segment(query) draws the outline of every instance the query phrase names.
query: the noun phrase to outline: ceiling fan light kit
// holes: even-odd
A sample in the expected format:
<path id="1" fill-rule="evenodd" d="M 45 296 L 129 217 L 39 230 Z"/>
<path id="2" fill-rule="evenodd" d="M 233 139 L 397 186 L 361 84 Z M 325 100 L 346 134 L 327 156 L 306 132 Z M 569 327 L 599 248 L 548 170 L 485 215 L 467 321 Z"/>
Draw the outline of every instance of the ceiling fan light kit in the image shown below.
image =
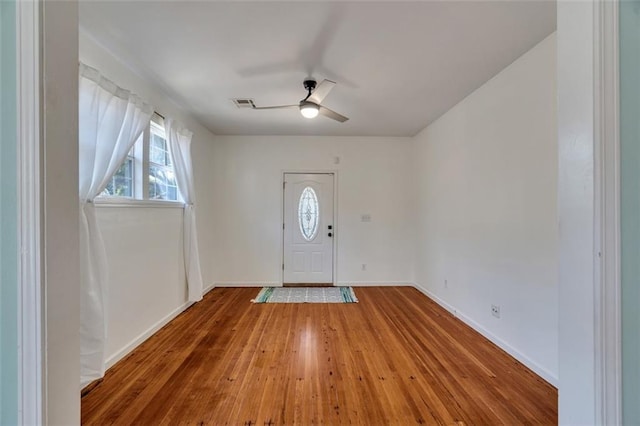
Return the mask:
<path id="1" fill-rule="evenodd" d="M 252 109 L 258 110 L 265 109 L 285 109 L 298 108 L 303 117 L 311 119 L 321 115 L 342 123 L 348 120 L 348 118 L 332 110 L 321 105 L 321 103 L 335 85 L 335 82 L 325 79 L 318 85 L 315 79 L 311 78 L 306 78 L 303 83 L 304 88 L 308 93 L 306 97 L 300 101 L 298 105 L 288 105 L 274 106 L 258 107 L 251 103 Z"/>
<path id="2" fill-rule="evenodd" d="M 311 119 L 317 117 L 319 113 L 319 108 L 317 105 L 307 101 L 303 102 L 301 102 L 300 107 L 300 111 L 303 117 Z"/>

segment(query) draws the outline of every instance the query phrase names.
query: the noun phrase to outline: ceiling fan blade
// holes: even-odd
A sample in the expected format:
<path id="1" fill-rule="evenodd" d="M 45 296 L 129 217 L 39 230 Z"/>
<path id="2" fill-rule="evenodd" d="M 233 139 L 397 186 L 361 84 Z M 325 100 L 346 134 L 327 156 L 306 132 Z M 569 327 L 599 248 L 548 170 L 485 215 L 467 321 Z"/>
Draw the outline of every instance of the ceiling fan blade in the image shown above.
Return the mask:
<path id="1" fill-rule="evenodd" d="M 335 85 L 336 83 L 330 80 L 325 79 L 318 85 L 312 93 L 307 99 L 309 101 L 318 104 L 320 104 L 323 100 L 328 94 Z"/>
<path id="2" fill-rule="evenodd" d="M 253 109 L 259 110 L 274 109 L 284 109 L 295 108 L 299 109 L 299 105 L 297 104 L 295 105 L 287 105 L 275 106 L 271 106 L 261 107 L 253 106 Z"/>
<path id="3" fill-rule="evenodd" d="M 319 114 L 323 115 L 327 117 L 340 122 L 344 122 L 348 120 L 349 118 L 342 115 L 334 111 L 320 105 L 319 110 Z"/>

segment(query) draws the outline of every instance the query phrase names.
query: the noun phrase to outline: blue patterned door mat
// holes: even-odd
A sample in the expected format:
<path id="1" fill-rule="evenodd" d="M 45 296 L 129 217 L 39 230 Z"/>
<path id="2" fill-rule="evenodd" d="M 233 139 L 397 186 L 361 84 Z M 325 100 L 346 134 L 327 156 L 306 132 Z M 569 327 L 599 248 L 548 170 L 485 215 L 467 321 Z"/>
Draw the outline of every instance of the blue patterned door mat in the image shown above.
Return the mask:
<path id="1" fill-rule="evenodd" d="M 352 287 L 263 287 L 260 291 L 256 298 L 251 301 L 254 303 L 357 303 L 358 301 Z"/>

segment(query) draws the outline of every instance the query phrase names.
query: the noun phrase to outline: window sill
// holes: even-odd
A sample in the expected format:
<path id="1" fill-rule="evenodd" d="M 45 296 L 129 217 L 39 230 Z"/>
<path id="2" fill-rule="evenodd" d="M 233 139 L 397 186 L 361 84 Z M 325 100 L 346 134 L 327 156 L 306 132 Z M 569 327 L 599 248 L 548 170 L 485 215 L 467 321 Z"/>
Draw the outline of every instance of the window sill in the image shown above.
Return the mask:
<path id="1" fill-rule="evenodd" d="M 94 199 L 94 205 L 97 207 L 136 208 L 172 208 L 183 209 L 185 205 L 183 202 L 158 200 L 143 200 L 128 198 L 104 197 Z"/>

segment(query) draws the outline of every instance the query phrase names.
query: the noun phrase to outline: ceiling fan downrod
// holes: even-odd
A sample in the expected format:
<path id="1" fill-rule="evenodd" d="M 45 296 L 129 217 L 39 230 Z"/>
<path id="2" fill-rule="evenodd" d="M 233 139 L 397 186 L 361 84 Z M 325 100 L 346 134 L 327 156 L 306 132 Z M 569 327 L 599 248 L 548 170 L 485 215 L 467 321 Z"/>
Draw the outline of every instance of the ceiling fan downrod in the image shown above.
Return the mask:
<path id="1" fill-rule="evenodd" d="M 316 80 L 311 78 L 309 78 L 304 80 L 303 84 L 305 89 L 308 91 L 308 95 L 302 100 L 302 102 L 306 101 L 311 95 L 317 84 Z"/>

